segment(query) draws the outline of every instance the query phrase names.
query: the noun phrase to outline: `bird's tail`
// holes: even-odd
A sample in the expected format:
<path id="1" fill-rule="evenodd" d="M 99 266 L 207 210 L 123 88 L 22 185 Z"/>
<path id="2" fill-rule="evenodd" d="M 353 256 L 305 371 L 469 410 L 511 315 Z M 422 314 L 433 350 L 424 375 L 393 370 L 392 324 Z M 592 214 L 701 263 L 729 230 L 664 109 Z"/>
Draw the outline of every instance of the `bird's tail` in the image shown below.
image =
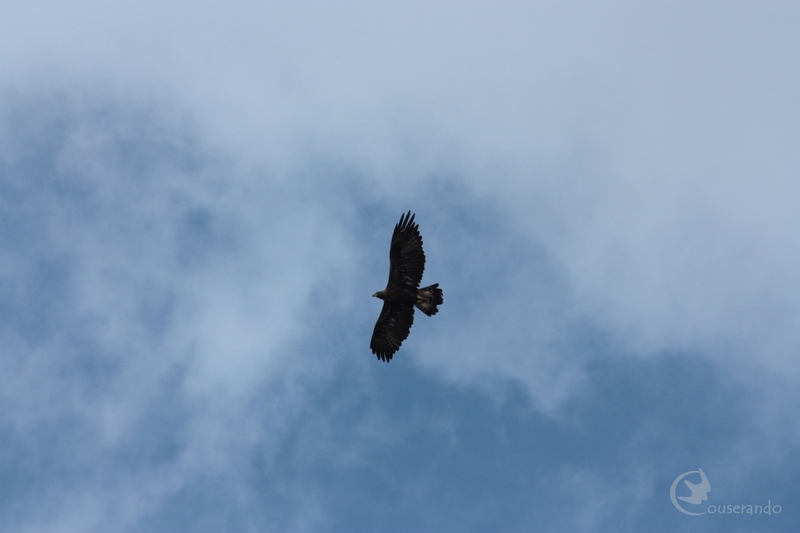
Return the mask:
<path id="1" fill-rule="evenodd" d="M 442 290 L 438 288 L 438 283 L 418 290 L 416 307 L 429 316 L 435 315 L 438 311 L 438 305 L 443 304 L 443 294 Z"/>

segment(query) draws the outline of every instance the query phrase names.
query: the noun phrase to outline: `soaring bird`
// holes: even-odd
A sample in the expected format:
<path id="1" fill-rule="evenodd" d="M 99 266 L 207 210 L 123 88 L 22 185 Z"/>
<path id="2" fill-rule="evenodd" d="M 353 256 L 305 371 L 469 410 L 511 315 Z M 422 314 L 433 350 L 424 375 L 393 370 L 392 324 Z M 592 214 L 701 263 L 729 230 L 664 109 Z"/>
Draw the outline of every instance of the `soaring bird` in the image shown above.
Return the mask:
<path id="1" fill-rule="evenodd" d="M 390 250 L 390 270 L 387 288 L 372 295 L 384 301 L 383 307 L 374 329 L 370 347 L 378 359 L 389 362 L 408 336 L 413 322 L 415 306 L 428 316 L 435 315 L 443 301 L 443 294 L 437 283 L 424 288 L 419 288 L 425 265 L 425 258 L 418 226 L 414 221 L 414 216 L 410 211 L 401 217 L 393 232 Z"/>

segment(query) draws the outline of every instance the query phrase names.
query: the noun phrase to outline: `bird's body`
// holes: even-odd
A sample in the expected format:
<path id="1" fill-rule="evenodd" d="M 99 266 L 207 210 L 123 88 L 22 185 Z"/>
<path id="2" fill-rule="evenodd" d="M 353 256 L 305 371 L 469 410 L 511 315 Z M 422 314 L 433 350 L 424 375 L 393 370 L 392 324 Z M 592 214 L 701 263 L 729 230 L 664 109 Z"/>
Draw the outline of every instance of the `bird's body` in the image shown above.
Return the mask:
<path id="1" fill-rule="evenodd" d="M 383 300 L 384 304 L 374 330 L 370 346 L 379 359 L 388 362 L 409 334 L 413 321 L 415 306 L 430 317 L 438 312 L 438 305 L 443 304 L 443 294 L 436 284 L 420 289 L 419 286 L 425 266 L 425 257 L 422 247 L 422 239 L 418 230 L 418 225 L 414 223 L 414 216 L 410 211 L 401 217 L 393 232 L 390 253 L 390 270 L 387 288 L 372 295 Z"/>

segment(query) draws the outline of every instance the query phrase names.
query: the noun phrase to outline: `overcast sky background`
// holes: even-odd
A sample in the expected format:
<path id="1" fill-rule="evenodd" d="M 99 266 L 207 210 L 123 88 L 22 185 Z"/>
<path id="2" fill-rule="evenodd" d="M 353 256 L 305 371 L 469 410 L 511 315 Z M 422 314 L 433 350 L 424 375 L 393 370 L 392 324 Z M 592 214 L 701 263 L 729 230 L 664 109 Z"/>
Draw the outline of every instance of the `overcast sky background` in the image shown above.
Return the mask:
<path id="1" fill-rule="evenodd" d="M 800 527 L 800 62 L 800 7 L 794 2 L 533 3 L 216 2 L 5 1 L 0 14 L 0 529 L 10 532 L 206 532 L 495 531 L 526 532 L 797 531 Z M 369 339 L 382 302 L 369 296 L 386 285 L 390 231 L 407 209 L 416 213 L 428 259 L 423 283 L 441 283 L 445 303 L 433 319 L 418 314 L 410 337 L 389 365 L 369 353 Z M 712 483 L 706 504 L 781 505 L 778 515 L 682 515 L 669 500 L 674 478 L 700 467 Z"/>

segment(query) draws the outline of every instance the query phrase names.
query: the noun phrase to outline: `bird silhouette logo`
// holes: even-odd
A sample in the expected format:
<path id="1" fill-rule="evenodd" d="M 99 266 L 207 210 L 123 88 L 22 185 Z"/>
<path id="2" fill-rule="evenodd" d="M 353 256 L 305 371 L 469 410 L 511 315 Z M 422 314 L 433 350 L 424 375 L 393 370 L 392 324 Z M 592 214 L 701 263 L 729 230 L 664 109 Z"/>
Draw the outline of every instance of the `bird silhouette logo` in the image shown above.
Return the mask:
<path id="1" fill-rule="evenodd" d="M 671 500 L 674 506 L 680 511 L 685 514 L 694 516 L 706 514 L 706 511 L 700 512 L 692 512 L 682 507 L 678 500 L 694 505 L 700 504 L 708 499 L 708 494 L 711 490 L 711 485 L 705 473 L 701 468 L 697 470 L 685 472 L 676 478 L 671 485 L 670 494 Z M 684 484 L 692 493 L 687 496 L 676 496 L 676 490 L 681 480 L 683 480 Z M 700 483 L 693 483 L 688 480 L 683 479 L 693 474 L 699 474 L 700 478 Z"/>

